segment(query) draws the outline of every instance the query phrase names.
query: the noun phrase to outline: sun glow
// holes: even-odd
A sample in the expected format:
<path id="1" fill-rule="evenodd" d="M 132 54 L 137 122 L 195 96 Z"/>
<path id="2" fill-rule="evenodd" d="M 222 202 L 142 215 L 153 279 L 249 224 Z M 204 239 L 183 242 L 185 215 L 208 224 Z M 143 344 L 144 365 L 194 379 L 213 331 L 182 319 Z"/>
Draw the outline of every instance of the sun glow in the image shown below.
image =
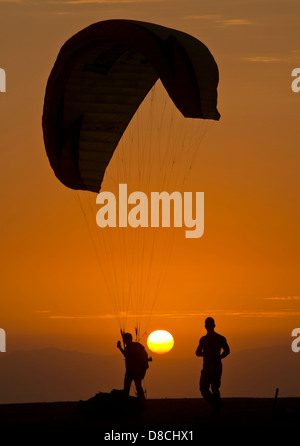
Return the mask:
<path id="1" fill-rule="evenodd" d="M 162 330 L 157 330 L 155 331 L 154 331 L 148 336 L 147 343 L 148 348 L 153 352 L 159 354 L 163 354 L 168 352 L 173 348 L 174 344 L 174 340 L 172 335 L 168 331 Z"/>

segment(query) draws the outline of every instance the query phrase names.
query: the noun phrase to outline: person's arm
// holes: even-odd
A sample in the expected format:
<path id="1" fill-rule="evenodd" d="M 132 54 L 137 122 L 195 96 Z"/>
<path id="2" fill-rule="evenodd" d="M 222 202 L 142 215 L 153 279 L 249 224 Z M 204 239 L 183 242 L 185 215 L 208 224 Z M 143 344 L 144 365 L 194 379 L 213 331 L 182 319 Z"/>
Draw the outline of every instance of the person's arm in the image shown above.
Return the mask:
<path id="1" fill-rule="evenodd" d="M 120 340 L 117 342 L 117 347 L 124 356 L 125 356 L 125 350 L 122 348 Z"/>
<path id="2" fill-rule="evenodd" d="M 199 342 L 199 344 L 197 348 L 195 354 L 197 355 L 195 356 L 202 357 L 204 356 L 204 353 L 203 342 L 202 337 Z"/>
<path id="3" fill-rule="evenodd" d="M 222 347 L 223 351 L 220 356 L 221 360 L 222 359 L 229 355 L 230 351 L 229 345 L 228 344 L 225 338 L 224 337 L 224 341 Z"/>

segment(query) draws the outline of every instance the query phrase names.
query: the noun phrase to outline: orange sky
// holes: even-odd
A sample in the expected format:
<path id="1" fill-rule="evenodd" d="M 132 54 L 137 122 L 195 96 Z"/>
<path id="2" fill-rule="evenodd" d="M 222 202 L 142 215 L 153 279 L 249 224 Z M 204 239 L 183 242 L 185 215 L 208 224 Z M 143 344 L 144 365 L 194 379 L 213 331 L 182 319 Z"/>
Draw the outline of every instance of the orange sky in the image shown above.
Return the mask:
<path id="1" fill-rule="evenodd" d="M 214 55 L 220 70 L 219 100 L 220 122 L 210 124 L 188 180 L 189 190 L 205 192 L 205 232 L 203 238 L 187 240 L 179 230 L 175 235 L 173 253 L 149 328 L 168 328 L 175 337 L 175 346 L 171 354 L 179 356 L 193 355 L 199 338 L 203 331 L 203 320 L 208 314 L 216 317 L 217 329 L 228 338 L 233 349 L 282 344 L 290 345 L 292 329 L 299 326 L 300 305 L 299 272 L 299 229 L 300 205 L 299 160 L 299 96 L 291 91 L 291 71 L 300 64 L 299 30 L 300 6 L 294 1 L 272 1 L 272 11 L 269 1 L 206 1 L 81 1 L 34 2 L 29 0 L 4 2 L 0 1 L 0 67 L 5 69 L 7 77 L 7 93 L 0 94 L 1 188 L 1 313 L 0 326 L 6 330 L 8 349 L 51 346 L 110 354 L 115 352 L 118 325 L 115 319 L 110 317 L 112 310 L 84 220 L 73 192 L 60 184 L 51 170 L 43 145 L 41 122 L 44 91 L 48 76 L 60 47 L 74 33 L 94 22 L 111 18 L 129 18 L 153 22 L 188 32 L 203 41 Z"/>

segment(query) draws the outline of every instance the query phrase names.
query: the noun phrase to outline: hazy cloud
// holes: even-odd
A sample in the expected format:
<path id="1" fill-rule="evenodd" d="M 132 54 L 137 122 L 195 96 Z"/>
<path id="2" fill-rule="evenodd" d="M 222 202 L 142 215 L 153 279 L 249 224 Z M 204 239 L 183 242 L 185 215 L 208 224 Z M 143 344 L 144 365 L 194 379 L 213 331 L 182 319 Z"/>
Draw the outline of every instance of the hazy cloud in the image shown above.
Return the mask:
<path id="1" fill-rule="evenodd" d="M 222 316 L 229 316 L 261 318 L 263 317 L 268 318 L 294 316 L 300 315 L 300 311 L 243 311 L 221 310 L 210 310 L 212 311 L 198 312 L 179 312 L 157 313 L 152 313 L 151 315 L 148 313 L 138 314 L 140 315 L 126 314 L 126 317 L 127 318 L 142 318 L 151 316 L 153 318 L 170 318 L 181 319 L 195 317 L 202 317 L 213 316 L 217 317 Z M 114 319 L 120 317 L 124 317 L 124 314 L 113 315 L 115 314 L 105 314 L 103 315 L 74 315 L 76 316 L 68 315 L 52 315 L 47 317 L 51 319 Z"/>
<path id="2" fill-rule="evenodd" d="M 118 317 L 115 315 L 109 314 L 105 314 L 103 315 L 56 315 L 48 316 L 49 319 L 113 319 Z M 126 317 L 130 317 L 132 316 L 128 316 Z"/>
<path id="3" fill-rule="evenodd" d="M 254 57 L 248 57 L 243 59 L 250 62 L 272 63 L 273 62 L 280 62 L 287 59 L 282 58 L 266 56 L 252 56 Z"/>
<path id="4" fill-rule="evenodd" d="M 296 301 L 300 300 L 300 296 L 284 296 L 282 297 L 269 297 L 265 298 L 265 300 L 269 300 L 282 301 Z"/>
<path id="5" fill-rule="evenodd" d="M 203 15 L 195 15 L 185 16 L 184 19 L 203 20 L 213 21 L 217 24 L 223 26 L 251 25 L 255 23 L 243 18 L 228 18 L 222 15 L 216 14 L 205 14 Z"/>
<path id="6" fill-rule="evenodd" d="M 222 24 L 220 25 L 227 26 L 248 25 L 252 25 L 255 23 L 245 19 L 223 19 L 221 20 L 217 20 L 217 23 Z"/>

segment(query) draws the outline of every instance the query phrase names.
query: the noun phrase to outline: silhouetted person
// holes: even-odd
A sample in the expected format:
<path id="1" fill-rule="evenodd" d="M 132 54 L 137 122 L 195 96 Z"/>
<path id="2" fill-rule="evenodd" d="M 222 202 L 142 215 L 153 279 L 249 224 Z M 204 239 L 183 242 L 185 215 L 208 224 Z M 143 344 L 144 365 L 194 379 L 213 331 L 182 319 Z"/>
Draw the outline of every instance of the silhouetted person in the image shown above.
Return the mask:
<path id="1" fill-rule="evenodd" d="M 134 380 L 138 398 L 144 405 L 145 399 L 144 391 L 142 387 L 142 381 L 149 366 L 147 362 L 152 361 L 152 358 L 148 358 L 147 353 L 143 345 L 138 342 L 133 342 L 131 333 L 125 333 L 123 337 L 125 348 L 123 349 L 119 340 L 117 344 L 117 348 L 121 351 L 125 358 L 126 370 L 124 380 L 124 391 L 126 395 L 129 395 L 131 384 Z"/>
<path id="2" fill-rule="evenodd" d="M 225 337 L 219 334 L 214 331 L 215 326 L 215 322 L 213 318 L 209 317 L 205 320 L 205 327 L 208 333 L 200 339 L 196 352 L 196 356 L 203 357 L 203 368 L 201 372 L 200 383 L 200 391 L 203 397 L 210 403 L 213 408 L 213 412 L 218 412 L 221 406 L 220 393 L 219 389 L 221 384 L 222 366 L 222 359 L 226 357 L 230 352 L 230 350 Z"/>

